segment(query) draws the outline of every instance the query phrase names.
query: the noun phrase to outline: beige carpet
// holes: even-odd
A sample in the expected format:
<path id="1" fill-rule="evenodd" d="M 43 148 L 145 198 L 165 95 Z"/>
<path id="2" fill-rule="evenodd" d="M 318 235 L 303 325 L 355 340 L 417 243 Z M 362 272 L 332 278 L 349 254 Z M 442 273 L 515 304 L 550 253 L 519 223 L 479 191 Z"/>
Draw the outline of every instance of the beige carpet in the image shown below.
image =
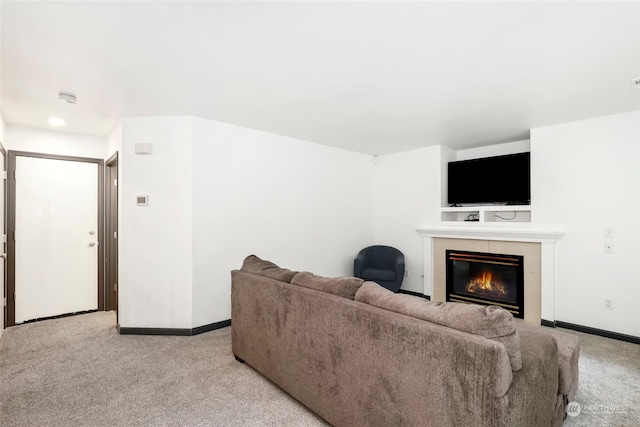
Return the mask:
<path id="1" fill-rule="evenodd" d="M 564 331 L 580 336 L 581 354 L 579 363 L 580 375 L 579 387 L 575 400 L 580 406 L 580 410 L 575 417 L 568 416 L 563 426 L 570 427 L 602 427 L 606 426 L 619 427 L 640 427 L 640 345 L 634 344 L 573 331 Z"/>
<path id="2" fill-rule="evenodd" d="M 324 422 L 281 390 L 247 366 L 236 362 L 231 352 L 230 327 L 191 337 L 121 336 L 116 332 L 114 312 L 101 312 L 23 325 L 6 329 L 0 338 L 0 426 L 306 426 L 326 426 Z M 580 414 L 566 419 L 565 426 L 640 426 L 640 346 L 595 336 L 568 331 L 581 336 L 580 386 L 576 400 L 580 405 Z"/>
<path id="3" fill-rule="evenodd" d="M 247 366 L 237 362 L 232 355 L 230 327 L 190 337 L 136 336 L 118 334 L 115 327 L 115 313 L 100 312 L 22 325 L 6 329 L 0 338 L 0 426 L 265 426 L 322 426 L 324 422 L 281 390 Z"/>

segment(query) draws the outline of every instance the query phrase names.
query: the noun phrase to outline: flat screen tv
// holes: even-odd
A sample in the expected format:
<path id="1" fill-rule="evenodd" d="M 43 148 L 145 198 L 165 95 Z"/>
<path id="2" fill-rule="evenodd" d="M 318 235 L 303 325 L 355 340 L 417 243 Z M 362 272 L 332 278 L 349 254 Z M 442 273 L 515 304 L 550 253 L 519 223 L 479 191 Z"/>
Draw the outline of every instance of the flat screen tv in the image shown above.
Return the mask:
<path id="1" fill-rule="evenodd" d="M 448 162 L 448 201 L 449 205 L 494 203 L 499 204 L 530 204 L 530 152 L 468 160 Z"/>

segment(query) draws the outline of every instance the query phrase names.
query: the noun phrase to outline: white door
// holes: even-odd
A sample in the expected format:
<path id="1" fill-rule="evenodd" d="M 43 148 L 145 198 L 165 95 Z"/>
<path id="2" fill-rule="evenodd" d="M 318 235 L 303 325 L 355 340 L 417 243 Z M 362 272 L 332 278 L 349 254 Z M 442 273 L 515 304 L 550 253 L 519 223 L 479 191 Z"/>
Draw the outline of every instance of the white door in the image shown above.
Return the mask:
<path id="1" fill-rule="evenodd" d="M 16 156 L 15 211 L 15 324 L 33 319 L 96 309 L 98 304 L 98 164 L 92 163 Z"/>

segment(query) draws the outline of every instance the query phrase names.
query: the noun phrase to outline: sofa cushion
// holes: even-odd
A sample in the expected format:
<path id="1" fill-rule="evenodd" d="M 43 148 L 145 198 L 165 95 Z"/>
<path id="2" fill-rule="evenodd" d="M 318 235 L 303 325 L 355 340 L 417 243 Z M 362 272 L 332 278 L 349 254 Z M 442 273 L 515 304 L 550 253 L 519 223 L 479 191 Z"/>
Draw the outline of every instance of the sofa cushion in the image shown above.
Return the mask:
<path id="1" fill-rule="evenodd" d="M 275 264 L 269 261 L 263 260 L 254 255 L 248 255 L 245 259 L 240 270 L 271 278 L 272 279 L 285 282 L 290 283 L 292 279 L 298 272 L 279 267 Z"/>
<path id="2" fill-rule="evenodd" d="M 308 272 L 300 272 L 293 277 L 291 283 L 300 286 L 313 289 L 332 294 L 345 298 L 353 300 L 356 293 L 364 281 L 363 279 L 354 277 L 345 277 L 329 278 L 315 275 Z"/>
<path id="3" fill-rule="evenodd" d="M 522 368 L 519 334 L 512 314 L 498 306 L 488 306 L 451 302 L 432 302 L 419 297 L 403 294 L 396 294 L 373 282 L 365 282 L 358 290 L 354 299 L 371 305 L 469 333 L 482 336 L 502 343 L 505 347 L 509 356 L 512 370 L 517 371 Z"/>

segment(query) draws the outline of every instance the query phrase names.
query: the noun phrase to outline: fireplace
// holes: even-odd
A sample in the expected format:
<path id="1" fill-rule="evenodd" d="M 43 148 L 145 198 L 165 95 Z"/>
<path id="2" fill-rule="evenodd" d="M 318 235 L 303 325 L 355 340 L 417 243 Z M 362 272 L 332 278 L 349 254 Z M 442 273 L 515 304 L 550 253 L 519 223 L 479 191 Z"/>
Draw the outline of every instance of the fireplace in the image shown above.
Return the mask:
<path id="1" fill-rule="evenodd" d="M 511 312 L 515 317 L 524 318 L 524 269 L 522 256 L 473 252 L 453 250 L 446 250 L 446 300 L 451 301 L 501 306 Z"/>

